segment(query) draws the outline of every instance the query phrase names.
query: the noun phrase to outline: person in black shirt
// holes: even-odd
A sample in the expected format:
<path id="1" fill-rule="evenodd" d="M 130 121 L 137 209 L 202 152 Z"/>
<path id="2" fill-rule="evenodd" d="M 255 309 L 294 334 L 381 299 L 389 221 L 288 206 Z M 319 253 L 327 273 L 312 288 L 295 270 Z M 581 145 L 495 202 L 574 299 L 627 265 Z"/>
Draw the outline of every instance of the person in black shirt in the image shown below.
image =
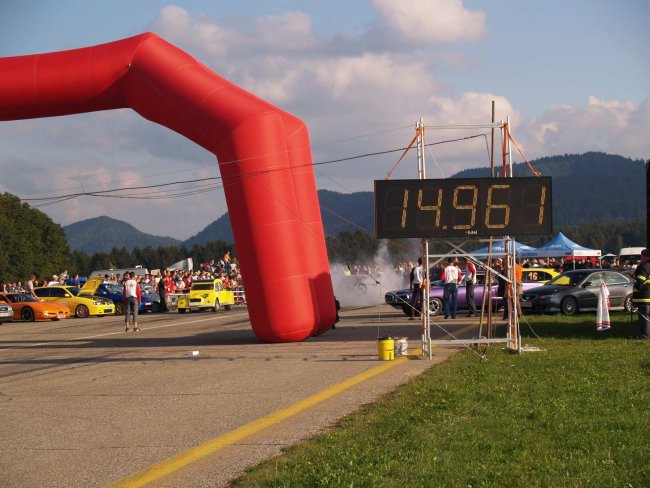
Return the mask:
<path id="1" fill-rule="evenodd" d="M 641 252 L 640 261 L 635 271 L 634 277 L 633 296 L 632 301 L 638 309 L 639 321 L 639 339 L 650 339 L 650 253 L 647 248 Z"/>

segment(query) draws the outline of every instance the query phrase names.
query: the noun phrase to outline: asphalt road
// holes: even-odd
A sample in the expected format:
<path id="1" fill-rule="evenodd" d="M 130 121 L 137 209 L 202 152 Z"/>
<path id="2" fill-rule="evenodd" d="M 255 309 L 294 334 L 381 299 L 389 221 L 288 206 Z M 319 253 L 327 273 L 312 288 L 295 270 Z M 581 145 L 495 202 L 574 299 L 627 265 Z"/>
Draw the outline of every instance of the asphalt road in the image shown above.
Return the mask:
<path id="1" fill-rule="evenodd" d="M 245 307 L 216 313 L 146 315 L 140 318 L 141 333 L 125 333 L 121 317 L 75 319 L 45 323 L 13 323 L 0 325 L 0 469 L 3 487 L 78 487 L 106 486 L 173 456 L 215 439 L 225 439 L 235 431 L 243 434 L 215 449 L 203 450 L 197 461 L 176 466 L 164 475 L 152 478 L 151 486 L 221 486 L 255 463 L 281 452 L 282 447 L 307 438 L 336 422 L 340 417 L 375 399 L 450 355 L 452 348 L 437 348 L 433 362 L 422 360 L 402 361 L 379 373 L 376 346 L 377 337 L 386 333 L 409 338 L 410 349 L 419 348 L 420 324 L 387 307 L 342 311 L 342 320 L 337 329 L 298 344 L 261 344 L 253 336 Z M 476 321 L 445 321 L 444 325 L 465 337 L 475 335 Z M 279 411 L 288 411 L 291 415 L 264 423 L 261 429 L 259 421 Z M 327 395 L 305 407 L 305 399 L 320 398 L 324 391 Z M 434 336 L 445 337 L 444 332 L 434 329 Z"/>

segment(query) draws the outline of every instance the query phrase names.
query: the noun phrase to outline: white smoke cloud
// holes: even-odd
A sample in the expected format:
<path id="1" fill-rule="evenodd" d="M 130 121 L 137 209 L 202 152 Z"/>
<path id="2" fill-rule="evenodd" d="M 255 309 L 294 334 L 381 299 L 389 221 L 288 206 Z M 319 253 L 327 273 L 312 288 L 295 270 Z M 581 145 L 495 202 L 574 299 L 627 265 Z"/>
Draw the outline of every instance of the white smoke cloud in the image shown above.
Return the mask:
<path id="1" fill-rule="evenodd" d="M 331 263 L 330 267 L 335 295 L 340 302 L 342 307 L 361 307 L 378 305 L 384 303 L 384 296 L 386 292 L 408 288 L 409 284 L 408 280 L 410 269 L 403 271 L 395 268 L 396 264 L 390 256 L 386 245 L 383 241 L 373 258 L 363 263 Z M 368 266 L 371 270 L 361 271 L 355 274 L 354 269 L 355 265 Z M 346 275 L 344 271 L 348 269 L 348 264 L 353 271 L 353 275 Z"/>

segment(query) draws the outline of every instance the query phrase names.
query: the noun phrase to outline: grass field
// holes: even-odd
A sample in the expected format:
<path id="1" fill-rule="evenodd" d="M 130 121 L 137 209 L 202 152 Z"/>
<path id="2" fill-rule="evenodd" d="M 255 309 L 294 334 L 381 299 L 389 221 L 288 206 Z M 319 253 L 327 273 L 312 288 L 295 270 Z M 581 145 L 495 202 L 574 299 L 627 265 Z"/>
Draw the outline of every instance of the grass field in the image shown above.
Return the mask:
<path id="1" fill-rule="evenodd" d="M 381 401 L 345 418 L 338 426 L 309 441 L 288 449 L 284 455 L 260 465 L 235 482 L 235 486 L 283 486 L 306 487 L 328 486 L 409 487 L 430 486 L 475 487 L 489 486 L 590 487 L 650 487 L 650 342 L 630 339 L 638 332 L 628 315 L 613 313 L 613 327 L 611 332 L 596 332 L 594 314 L 568 318 L 554 316 L 530 316 L 522 327 L 523 343 L 543 350 L 513 355 L 493 346 L 487 353 L 487 361 L 480 361 L 475 353 L 465 350 L 386 397 Z"/>

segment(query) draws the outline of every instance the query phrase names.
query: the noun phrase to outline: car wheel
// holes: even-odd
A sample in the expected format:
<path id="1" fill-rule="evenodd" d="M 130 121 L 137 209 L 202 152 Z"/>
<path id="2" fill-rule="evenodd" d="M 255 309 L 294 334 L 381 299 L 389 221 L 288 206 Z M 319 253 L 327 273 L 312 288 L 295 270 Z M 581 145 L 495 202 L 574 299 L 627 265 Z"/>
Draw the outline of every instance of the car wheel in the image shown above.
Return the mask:
<path id="1" fill-rule="evenodd" d="M 632 302 L 632 296 L 630 293 L 625 299 L 624 304 L 624 308 L 626 312 L 634 313 L 638 311 L 638 307 L 635 306 Z"/>
<path id="2" fill-rule="evenodd" d="M 89 316 L 89 310 L 87 306 L 83 305 L 78 305 L 75 310 L 75 316 L 78 318 L 85 318 Z"/>
<path id="3" fill-rule="evenodd" d="M 124 315 L 124 304 L 121 302 L 115 302 L 115 315 Z"/>
<path id="4" fill-rule="evenodd" d="M 231 305 L 224 305 L 224 309 L 227 311 L 231 310 Z"/>
<path id="5" fill-rule="evenodd" d="M 439 299 L 434 297 L 429 299 L 429 314 L 434 316 L 438 315 L 442 312 L 443 306 L 442 300 Z"/>
<path id="6" fill-rule="evenodd" d="M 561 300 L 560 307 L 561 312 L 565 315 L 574 315 L 578 310 L 578 301 L 573 297 L 569 296 Z"/>
<path id="7" fill-rule="evenodd" d="M 211 308 L 212 312 L 217 312 L 220 308 L 220 304 L 218 299 L 216 299 L 215 302 L 214 306 Z"/>
<path id="8" fill-rule="evenodd" d="M 32 322 L 35 320 L 35 316 L 33 311 L 30 307 L 26 307 L 22 309 L 21 314 L 21 319 L 26 322 Z"/>
<path id="9" fill-rule="evenodd" d="M 178 308 L 178 313 L 182 314 L 187 312 L 187 309 L 183 308 Z"/>

